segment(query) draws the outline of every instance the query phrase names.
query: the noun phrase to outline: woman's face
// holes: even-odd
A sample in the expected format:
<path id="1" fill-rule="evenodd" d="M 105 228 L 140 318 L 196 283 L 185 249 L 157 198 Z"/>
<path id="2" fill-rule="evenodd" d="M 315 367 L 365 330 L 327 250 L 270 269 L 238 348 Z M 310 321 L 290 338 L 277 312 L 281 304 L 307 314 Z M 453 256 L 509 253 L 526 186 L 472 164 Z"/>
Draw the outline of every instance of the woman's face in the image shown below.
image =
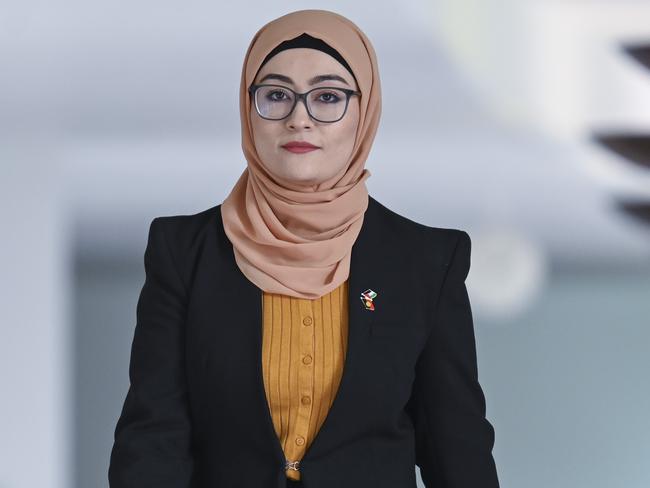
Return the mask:
<path id="1" fill-rule="evenodd" d="M 265 120 L 257 113 L 253 100 L 251 104 L 251 118 L 254 144 L 258 154 L 265 166 L 273 175 L 292 182 L 309 186 L 318 184 L 332 177 L 346 166 L 351 155 L 359 119 L 359 96 L 351 96 L 345 115 L 341 120 L 331 123 L 322 123 L 310 118 L 303 101 L 297 103 L 292 113 L 283 120 Z M 265 83 L 285 86 L 299 93 L 303 93 L 315 87 L 335 87 L 359 90 L 353 77 L 337 60 L 322 51 L 306 48 L 294 48 L 279 52 L 264 64 L 254 80 L 256 84 Z M 303 141 L 315 145 L 318 149 L 302 153 L 295 153 L 281 147 L 291 141 Z M 310 85 L 311 78 L 332 74 L 336 78 L 323 80 Z"/>

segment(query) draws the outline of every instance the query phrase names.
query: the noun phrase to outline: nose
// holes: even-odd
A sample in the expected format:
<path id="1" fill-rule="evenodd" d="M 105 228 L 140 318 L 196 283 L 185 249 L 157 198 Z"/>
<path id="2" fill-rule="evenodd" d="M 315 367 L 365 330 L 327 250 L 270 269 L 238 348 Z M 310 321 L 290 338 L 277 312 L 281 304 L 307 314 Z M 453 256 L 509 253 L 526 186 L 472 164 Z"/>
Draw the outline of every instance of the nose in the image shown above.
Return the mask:
<path id="1" fill-rule="evenodd" d="M 305 99 L 299 100 L 291 114 L 287 117 L 286 122 L 287 127 L 291 129 L 302 128 L 310 128 L 313 123 L 306 108 Z"/>

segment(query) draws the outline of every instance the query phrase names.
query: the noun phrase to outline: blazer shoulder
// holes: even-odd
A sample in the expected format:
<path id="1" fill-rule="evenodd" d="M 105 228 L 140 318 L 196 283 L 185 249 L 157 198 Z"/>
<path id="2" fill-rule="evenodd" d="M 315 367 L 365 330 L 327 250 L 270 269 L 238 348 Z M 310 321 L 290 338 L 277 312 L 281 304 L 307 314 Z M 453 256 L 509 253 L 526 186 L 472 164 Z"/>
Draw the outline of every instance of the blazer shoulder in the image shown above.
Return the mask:
<path id="1" fill-rule="evenodd" d="M 437 250 L 444 249 L 443 254 L 450 254 L 462 240 L 471 241 L 468 232 L 462 229 L 441 227 L 427 225 L 409 218 L 390 209 L 381 203 L 373 197 L 370 197 L 372 203 L 383 217 L 386 222 L 400 235 L 411 241 L 419 238 L 423 244 L 428 248 Z"/>
<path id="2" fill-rule="evenodd" d="M 180 253 L 184 254 L 198 243 L 208 228 L 221 218 L 220 208 L 220 204 L 192 214 L 185 214 L 163 215 L 155 217 L 152 222 L 160 226 L 169 246 L 175 254 Z"/>
<path id="3" fill-rule="evenodd" d="M 191 214 L 183 214 L 163 215 L 155 217 L 154 220 L 158 220 L 167 229 L 173 231 L 174 228 L 181 229 L 186 229 L 199 228 L 216 217 L 220 215 L 220 211 L 221 203 L 207 209 Z"/>

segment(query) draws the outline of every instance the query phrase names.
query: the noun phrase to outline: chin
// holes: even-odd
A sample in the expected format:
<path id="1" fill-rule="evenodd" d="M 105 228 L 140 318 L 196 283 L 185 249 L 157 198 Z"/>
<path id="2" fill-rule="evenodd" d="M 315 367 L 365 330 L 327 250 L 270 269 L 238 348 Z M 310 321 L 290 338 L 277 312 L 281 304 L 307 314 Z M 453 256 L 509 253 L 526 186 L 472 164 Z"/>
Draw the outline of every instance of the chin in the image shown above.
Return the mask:
<path id="1" fill-rule="evenodd" d="M 285 180 L 307 185 L 310 185 L 319 183 L 322 177 L 318 174 L 314 172 L 295 171 L 297 172 L 285 172 L 282 176 Z"/>
<path id="2" fill-rule="evenodd" d="M 293 181 L 304 184 L 315 184 L 319 182 L 319 178 L 315 175 L 293 174 L 285 175 L 285 179 Z"/>

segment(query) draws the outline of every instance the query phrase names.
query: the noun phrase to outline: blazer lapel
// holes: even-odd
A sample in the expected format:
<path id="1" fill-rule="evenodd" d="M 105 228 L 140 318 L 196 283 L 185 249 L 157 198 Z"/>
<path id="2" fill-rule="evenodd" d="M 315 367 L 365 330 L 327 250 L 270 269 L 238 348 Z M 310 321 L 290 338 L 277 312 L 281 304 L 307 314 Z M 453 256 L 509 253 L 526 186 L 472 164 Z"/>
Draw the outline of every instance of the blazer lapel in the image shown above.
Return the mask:
<path id="1" fill-rule="evenodd" d="M 367 380 L 364 376 L 363 362 L 367 356 L 366 351 L 369 346 L 371 327 L 376 311 L 366 309 L 361 300 L 361 293 L 371 288 L 376 291 L 377 283 L 376 276 L 378 265 L 371 237 L 377 224 L 372 197 L 370 198 L 369 205 L 365 213 L 362 228 L 352 248 L 348 291 L 349 291 L 348 301 L 349 307 L 348 318 L 348 345 L 341 380 L 330 409 L 324 421 L 301 460 L 301 464 L 305 465 L 335 445 L 339 437 L 336 432 L 345 431 L 352 418 L 349 414 L 361 403 L 357 401 L 357 384 Z"/>

